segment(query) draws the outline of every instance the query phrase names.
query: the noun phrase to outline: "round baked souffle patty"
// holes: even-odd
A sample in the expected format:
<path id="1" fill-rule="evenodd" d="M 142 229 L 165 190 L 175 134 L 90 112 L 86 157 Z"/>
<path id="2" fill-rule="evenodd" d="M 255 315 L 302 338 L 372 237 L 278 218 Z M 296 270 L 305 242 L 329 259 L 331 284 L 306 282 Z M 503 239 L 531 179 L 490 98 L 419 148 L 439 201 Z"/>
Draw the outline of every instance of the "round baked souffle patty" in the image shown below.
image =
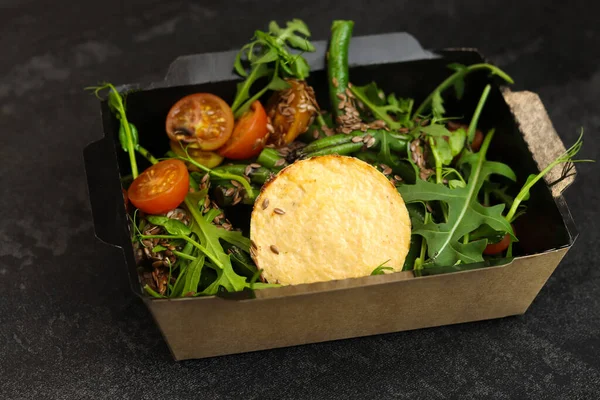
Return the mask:
<path id="1" fill-rule="evenodd" d="M 289 285 L 367 276 L 382 263 L 396 271 L 401 270 L 410 245 L 411 225 L 407 209 L 401 196 L 385 176 L 371 165 L 353 157 L 331 155 L 316 157 L 296 162 L 282 170 L 275 178 L 264 186 L 255 203 L 252 214 L 250 235 L 254 247 L 253 258 L 259 269 L 263 269 L 263 276 L 268 282 Z"/>

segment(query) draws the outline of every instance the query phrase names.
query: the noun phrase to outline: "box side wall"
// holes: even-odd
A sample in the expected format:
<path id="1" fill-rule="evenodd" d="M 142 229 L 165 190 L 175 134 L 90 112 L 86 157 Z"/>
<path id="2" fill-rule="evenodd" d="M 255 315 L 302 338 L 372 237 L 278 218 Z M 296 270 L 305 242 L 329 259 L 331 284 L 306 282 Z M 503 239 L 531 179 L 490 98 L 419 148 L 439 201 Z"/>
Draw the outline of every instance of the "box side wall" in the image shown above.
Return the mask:
<path id="1" fill-rule="evenodd" d="M 525 312 L 565 254 L 567 248 L 540 255 L 516 259 L 512 264 L 501 267 L 493 267 L 451 274 L 417 278 L 386 284 L 286 297 L 235 301 L 218 298 L 146 301 L 176 360 L 208 357 L 385 333 L 482 320 L 521 314 Z"/>

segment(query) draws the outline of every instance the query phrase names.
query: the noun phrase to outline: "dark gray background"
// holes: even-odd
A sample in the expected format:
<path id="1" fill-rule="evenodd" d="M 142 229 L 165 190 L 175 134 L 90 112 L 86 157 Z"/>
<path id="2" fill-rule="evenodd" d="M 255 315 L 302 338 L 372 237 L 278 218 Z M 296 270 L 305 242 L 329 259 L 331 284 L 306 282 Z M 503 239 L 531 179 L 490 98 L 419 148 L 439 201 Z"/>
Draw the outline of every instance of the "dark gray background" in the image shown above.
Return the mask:
<path id="1" fill-rule="evenodd" d="M 171 61 L 178 55 L 235 48 L 247 42 L 255 28 L 265 28 L 270 19 L 302 18 L 310 24 L 315 39 L 327 39 L 331 19 L 354 18 L 356 35 L 404 30 L 413 34 L 428 48 L 475 46 L 516 79 L 515 88 L 539 92 L 562 139 L 570 145 L 583 125 L 587 133 L 583 157 L 598 157 L 600 117 L 600 29 L 590 1 L 551 2 L 559 6 L 523 0 L 518 2 L 442 1 L 321 2 L 317 5 L 290 1 L 234 2 L 126 1 L 82 2 L 29 0 L 0 0 L 0 129 L 3 140 L 0 150 L 2 194 L 0 213 L 0 398 L 25 399 L 300 398 L 538 398 L 573 399 L 596 398 L 600 383 L 600 266 L 597 261 L 599 180 L 596 165 L 581 165 L 578 179 L 565 195 L 582 235 L 524 316 L 476 323 L 179 363 L 174 362 L 142 302 L 132 294 L 117 251 L 95 240 L 90 217 L 81 148 L 101 135 L 98 102 L 81 88 L 107 79 L 117 84 L 161 79 Z"/>

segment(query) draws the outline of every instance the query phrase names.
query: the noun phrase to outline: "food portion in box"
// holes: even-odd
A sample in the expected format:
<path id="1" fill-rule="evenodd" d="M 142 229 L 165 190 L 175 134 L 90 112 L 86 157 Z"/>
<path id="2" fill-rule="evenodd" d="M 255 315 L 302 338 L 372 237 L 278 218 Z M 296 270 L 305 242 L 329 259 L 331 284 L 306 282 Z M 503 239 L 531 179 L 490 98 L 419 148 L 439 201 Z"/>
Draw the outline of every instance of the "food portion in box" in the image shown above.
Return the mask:
<path id="1" fill-rule="evenodd" d="M 571 165 L 582 144 L 581 139 L 538 174 L 529 176 L 522 188 L 516 186 L 517 177 L 509 165 L 487 159 L 488 150 L 493 146 L 494 129 L 484 132 L 477 126 L 492 85 L 486 85 L 470 120 L 445 112 L 444 99 L 463 96 L 467 74 L 484 70 L 511 84 L 511 77 L 491 64 L 449 65 L 449 76 L 418 105 L 408 92 L 399 97 L 374 82 L 361 86 L 352 85 L 348 64 L 348 50 L 353 28 L 353 21 L 333 21 L 327 57 L 328 104 L 319 104 L 307 79 L 311 69 L 301 53 L 314 51 L 308 27 L 296 18 L 282 27 L 271 21 L 268 31 L 256 31 L 251 42 L 241 49 L 232 67 L 241 77 L 234 99 L 224 99 L 212 93 L 196 93 L 180 98 L 164 117 L 170 148 L 155 156 L 141 146 L 135 122 L 128 119 L 125 93 L 119 93 L 111 83 L 92 88 L 97 95 L 106 89 L 109 107 L 119 121 L 119 140 L 131 166 L 131 176 L 123 178 L 123 189 L 142 286 L 153 297 L 199 296 L 287 285 L 473 263 L 512 256 L 512 244 L 518 240 L 511 224 L 525 209 L 531 187 L 557 164 Z M 227 216 L 242 208 L 252 208 L 249 233 L 233 225 Z M 148 161 L 151 165 L 141 172 L 137 164 Z"/>

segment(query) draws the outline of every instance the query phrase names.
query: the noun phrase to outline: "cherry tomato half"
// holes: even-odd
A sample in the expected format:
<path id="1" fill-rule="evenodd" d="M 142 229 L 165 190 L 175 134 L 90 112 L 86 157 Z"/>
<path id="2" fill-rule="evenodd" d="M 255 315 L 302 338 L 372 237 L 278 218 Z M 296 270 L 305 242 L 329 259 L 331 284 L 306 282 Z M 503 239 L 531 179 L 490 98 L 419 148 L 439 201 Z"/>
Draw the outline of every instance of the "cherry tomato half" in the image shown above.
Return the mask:
<path id="1" fill-rule="evenodd" d="M 500 253 L 506 250 L 510 244 L 511 240 L 510 235 L 506 234 L 499 242 L 495 243 L 491 243 L 487 245 L 483 252 L 483 254 L 488 255 L 495 255 Z"/>
<path id="2" fill-rule="evenodd" d="M 172 106 L 166 118 L 166 132 L 172 141 L 197 144 L 200 150 L 214 150 L 220 147 L 228 140 L 232 133 L 234 124 L 234 117 L 231 109 L 227 103 L 219 97 L 208 93 L 196 93 L 184 97 Z"/>
<path id="3" fill-rule="evenodd" d="M 275 133 L 269 137 L 268 144 L 274 144 L 279 147 L 290 143 L 307 130 L 316 115 L 318 106 L 314 97 L 314 90 L 304 81 L 293 79 L 285 79 L 291 88 L 285 90 L 276 92 L 272 95 L 267 104 L 267 113 L 271 120 Z"/>
<path id="4" fill-rule="evenodd" d="M 182 203 L 189 189 L 189 174 L 185 165 L 182 161 L 173 159 L 167 159 L 156 164 L 150 167 L 140 174 L 132 183 L 128 190 L 128 196 L 131 203 L 139 209 L 149 214 L 159 214 L 167 212 L 175 208 Z"/>
<path id="5" fill-rule="evenodd" d="M 227 158 L 237 160 L 250 158 L 259 154 L 266 144 L 262 139 L 268 134 L 267 122 L 267 115 L 263 107 L 259 101 L 254 101 L 251 106 L 250 110 L 243 114 L 236 123 L 232 135 L 224 146 L 217 150 L 220 155 Z"/>
<path id="6" fill-rule="evenodd" d="M 190 145 L 187 148 L 189 156 L 195 161 L 204 166 L 208 168 L 213 168 L 219 165 L 223 161 L 223 157 L 217 153 L 213 151 L 204 151 L 193 147 L 196 145 Z M 185 144 L 181 144 L 178 142 L 170 141 L 170 147 L 173 152 L 177 155 L 181 157 L 187 157 L 184 149 L 181 145 L 186 146 Z M 192 164 L 186 161 L 186 165 L 189 171 L 199 171 L 200 169 Z"/>

